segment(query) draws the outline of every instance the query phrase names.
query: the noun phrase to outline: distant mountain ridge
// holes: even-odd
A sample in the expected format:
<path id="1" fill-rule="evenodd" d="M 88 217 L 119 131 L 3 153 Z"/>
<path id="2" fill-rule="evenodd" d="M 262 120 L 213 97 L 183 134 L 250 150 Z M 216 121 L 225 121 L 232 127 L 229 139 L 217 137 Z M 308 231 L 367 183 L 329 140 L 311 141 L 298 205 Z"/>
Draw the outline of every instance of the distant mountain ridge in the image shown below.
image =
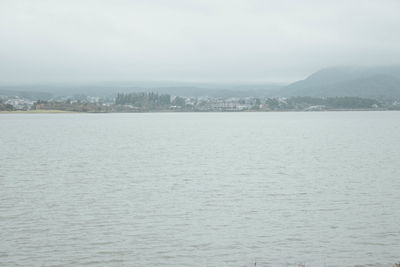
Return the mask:
<path id="1" fill-rule="evenodd" d="M 346 96 L 370 98 L 400 98 L 400 64 L 393 66 L 369 67 L 336 67 L 323 69 L 312 74 L 304 80 L 295 82 L 284 87 L 279 91 L 279 95 L 284 96 L 301 96 L 324 97 Z"/>
<path id="2" fill-rule="evenodd" d="M 354 97 L 380 99 L 400 99 L 400 64 L 390 66 L 366 67 L 333 67 L 320 70 L 312 74 L 305 79 L 286 85 L 270 83 L 207 83 L 160 81 L 138 82 L 120 81 L 77 83 L 56 83 L 42 84 L 0 85 L 0 95 L 26 97 L 32 99 L 48 99 L 52 97 L 63 96 L 85 95 L 105 97 L 114 97 L 118 93 L 143 92 L 152 92 L 190 97 L 196 97 L 205 96 L 221 98 L 240 97 L 255 97 L 259 98 L 272 97 L 288 97 L 299 96 L 322 97 Z"/>
<path id="3" fill-rule="evenodd" d="M 245 97 L 249 96 L 260 97 L 265 97 L 274 95 L 283 86 L 279 84 L 269 83 L 228 83 L 224 84 L 179 82 L 119 82 L 109 82 L 87 83 L 81 84 L 77 83 L 31 84 L 9 86 L 0 84 L 0 95 L 6 95 L 11 96 L 16 95 L 39 99 L 47 99 L 52 96 L 71 96 L 76 95 L 107 96 L 114 96 L 118 93 L 141 92 L 152 92 L 189 97 L 198 97 L 202 96 L 219 97 Z"/>
<path id="4" fill-rule="evenodd" d="M 26 91 L 16 90 L 4 89 L 0 87 L 0 96 L 8 96 L 12 97 L 17 96 L 23 98 L 25 98 L 34 100 L 43 99 L 41 100 L 46 100 L 50 99 L 53 95 L 51 93 L 38 91 Z"/>

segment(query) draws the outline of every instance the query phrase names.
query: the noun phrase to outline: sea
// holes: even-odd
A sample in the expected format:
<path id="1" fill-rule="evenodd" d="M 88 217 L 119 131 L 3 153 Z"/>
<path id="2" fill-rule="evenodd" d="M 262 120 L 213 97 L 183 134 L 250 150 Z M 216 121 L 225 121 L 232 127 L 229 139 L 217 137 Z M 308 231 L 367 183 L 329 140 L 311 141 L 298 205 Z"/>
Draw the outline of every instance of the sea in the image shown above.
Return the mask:
<path id="1" fill-rule="evenodd" d="M 344 111 L 337 112 L 152 113 L 86 114 L 0 114 L 0 266 L 287 266 L 391 266 L 400 261 L 400 111 Z"/>

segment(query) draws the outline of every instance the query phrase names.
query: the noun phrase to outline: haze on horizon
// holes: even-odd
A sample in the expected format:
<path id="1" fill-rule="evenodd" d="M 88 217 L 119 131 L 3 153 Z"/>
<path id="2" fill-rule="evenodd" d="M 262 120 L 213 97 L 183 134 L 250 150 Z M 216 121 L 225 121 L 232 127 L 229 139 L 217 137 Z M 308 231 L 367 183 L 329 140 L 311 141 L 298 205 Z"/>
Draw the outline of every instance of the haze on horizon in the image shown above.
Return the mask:
<path id="1" fill-rule="evenodd" d="M 198 81 L 203 82 L 233 82 L 237 81 L 258 82 L 291 82 L 302 78 L 323 67 L 353 65 L 364 66 L 396 64 L 400 63 L 400 35 L 396 34 L 400 28 L 400 1 L 392 0 L 369 1 L 355 0 L 324 1 L 316 0 L 295 1 L 231 0 L 212 1 L 170 0 L 107 1 L 45 0 L 31 1 L 17 0 L 1 0 L 0 5 L 0 83 L 31 82 L 71 82 L 153 80 Z"/>

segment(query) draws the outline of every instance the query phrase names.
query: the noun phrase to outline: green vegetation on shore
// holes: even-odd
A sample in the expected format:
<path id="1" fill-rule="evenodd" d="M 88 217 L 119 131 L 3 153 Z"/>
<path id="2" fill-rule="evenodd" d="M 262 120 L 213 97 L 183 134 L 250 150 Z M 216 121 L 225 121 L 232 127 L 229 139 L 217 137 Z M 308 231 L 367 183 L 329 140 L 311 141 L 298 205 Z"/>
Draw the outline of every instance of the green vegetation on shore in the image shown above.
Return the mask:
<path id="1" fill-rule="evenodd" d="M 338 110 L 400 110 L 400 102 L 395 100 L 387 101 L 367 98 L 351 97 L 291 97 L 287 98 L 283 97 L 272 98 L 240 97 L 225 98 L 201 97 L 191 97 L 173 96 L 166 94 L 150 93 L 143 92 L 139 93 L 118 93 L 114 98 L 106 100 L 93 97 L 80 96 L 79 99 L 69 98 L 46 100 L 30 101 L 19 98 L 4 100 L 0 100 L 0 112 L 37 113 L 83 112 L 92 113 L 131 112 L 164 112 L 168 111 L 175 112 L 234 112 L 257 111 L 315 111 Z"/>

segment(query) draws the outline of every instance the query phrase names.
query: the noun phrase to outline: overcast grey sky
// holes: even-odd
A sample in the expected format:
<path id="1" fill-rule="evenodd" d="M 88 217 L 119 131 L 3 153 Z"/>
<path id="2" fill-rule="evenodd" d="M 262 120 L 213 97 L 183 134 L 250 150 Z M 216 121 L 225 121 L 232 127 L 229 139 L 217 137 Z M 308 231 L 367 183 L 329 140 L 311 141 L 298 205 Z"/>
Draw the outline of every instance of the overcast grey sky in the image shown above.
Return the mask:
<path id="1" fill-rule="evenodd" d="M 204 81 L 217 82 L 258 81 L 288 82 L 301 79 L 320 68 L 339 65 L 369 65 L 400 64 L 400 0 L 394 0 L 278 0 L 164 0 L 113 1 L 89 0 L 38 0 L 34 1 L 0 0 L 0 81 L 21 81 L 26 82 L 55 81 L 153 80 Z"/>

